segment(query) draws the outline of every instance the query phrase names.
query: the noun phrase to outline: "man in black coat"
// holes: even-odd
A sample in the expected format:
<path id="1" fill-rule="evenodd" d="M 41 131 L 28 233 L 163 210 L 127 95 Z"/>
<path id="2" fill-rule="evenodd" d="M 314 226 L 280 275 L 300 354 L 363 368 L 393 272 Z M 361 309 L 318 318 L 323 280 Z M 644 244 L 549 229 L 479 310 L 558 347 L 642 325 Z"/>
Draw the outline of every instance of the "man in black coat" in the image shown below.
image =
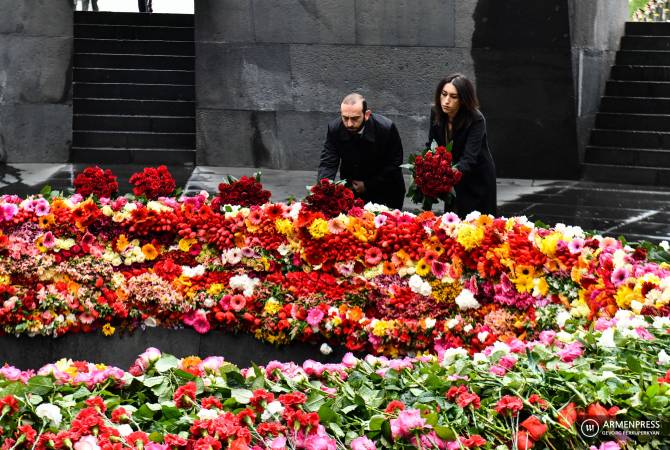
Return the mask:
<path id="1" fill-rule="evenodd" d="M 400 166 L 403 162 L 403 151 L 400 136 L 394 123 L 386 117 L 371 112 L 368 108 L 365 99 L 359 94 L 354 93 L 346 96 L 341 103 L 341 117 L 329 124 L 325 143 L 321 155 L 317 179 L 329 178 L 334 180 L 339 167 L 341 180 L 345 180 L 356 196 L 367 202 L 383 204 L 394 209 L 402 209 L 405 190 L 405 184 Z"/>

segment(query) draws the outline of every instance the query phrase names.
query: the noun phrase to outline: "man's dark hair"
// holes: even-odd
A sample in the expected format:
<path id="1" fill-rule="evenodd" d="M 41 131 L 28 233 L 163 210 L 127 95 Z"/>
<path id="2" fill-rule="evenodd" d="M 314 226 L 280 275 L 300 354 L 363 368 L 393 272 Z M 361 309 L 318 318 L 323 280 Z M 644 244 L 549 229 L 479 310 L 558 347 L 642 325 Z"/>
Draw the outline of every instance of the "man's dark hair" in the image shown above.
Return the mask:
<path id="1" fill-rule="evenodd" d="M 433 107 L 434 117 L 434 121 L 436 125 L 440 125 L 447 120 L 447 114 L 442 110 L 441 103 L 441 94 L 443 89 L 446 84 L 452 83 L 456 89 L 458 93 L 460 104 L 459 110 L 453 121 L 454 130 L 469 126 L 472 122 L 475 115 L 480 105 L 473 83 L 463 75 L 459 73 L 454 73 L 440 80 L 435 91 Z"/>

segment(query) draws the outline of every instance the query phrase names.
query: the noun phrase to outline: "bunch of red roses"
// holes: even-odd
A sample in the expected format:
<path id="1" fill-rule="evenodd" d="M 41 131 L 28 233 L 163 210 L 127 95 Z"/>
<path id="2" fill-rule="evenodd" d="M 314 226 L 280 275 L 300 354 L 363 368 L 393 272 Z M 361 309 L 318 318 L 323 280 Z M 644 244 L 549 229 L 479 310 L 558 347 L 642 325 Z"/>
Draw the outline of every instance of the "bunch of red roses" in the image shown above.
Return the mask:
<path id="1" fill-rule="evenodd" d="M 94 195 L 100 198 L 104 197 L 111 198 L 114 194 L 118 192 L 119 184 L 118 186 L 117 178 L 109 168 L 104 170 L 97 166 L 86 168 L 75 177 L 74 182 L 75 192 L 85 197 Z"/>
<path id="2" fill-rule="evenodd" d="M 452 166 L 452 155 L 451 150 L 443 146 L 439 146 L 434 148 L 428 149 L 420 155 L 410 155 L 410 164 L 406 166 L 412 171 L 413 178 L 413 182 L 408 191 L 407 196 L 412 199 L 415 203 L 423 203 L 424 209 L 429 210 L 432 204 L 442 200 L 448 201 L 453 193 L 454 186 L 460 182 L 462 174 L 459 170 Z"/>
<path id="3" fill-rule="evenodd" d="M 260 181 L 260 174 L 256 174 L 255 177 L 242 176 L 239 180 L 229 177 L 228 183 L 220 183 L 218 187 L 219 191 L 219 200 L 221 205 L 227 204 L 248 207 L 254 205 L 262 205 L 269 202 L 271 196 L 271 192 L 264 189 Z"/>
<path id="4" fill-rule="evenodd" d="M 320 212 L 329 218 L 335 217 L 342 213 L 346 213 L 355 206 L 362 207 L 364 202 L 360 199 L 355 199 L 353 191 L 349 189 L 342 183 L 335 183 L 328 179 L 324 178 L 310 188 L 310 194 L 304 199 L 303 203 L 307 210 L 314 212 Z"/>
<path id="5" fill-rule="evenodd" d="M 130 177 L 129 181 L 133 188 L 133 192 L 135 196 L 143 196 L 149 199 L 156 199 L 162 196 L 167 196 L 173 193 L 176 187 L 176 182 L 164 164 L 156 168 L 150 167 L 145 168 L 142 172 L 135 173 Z"/>

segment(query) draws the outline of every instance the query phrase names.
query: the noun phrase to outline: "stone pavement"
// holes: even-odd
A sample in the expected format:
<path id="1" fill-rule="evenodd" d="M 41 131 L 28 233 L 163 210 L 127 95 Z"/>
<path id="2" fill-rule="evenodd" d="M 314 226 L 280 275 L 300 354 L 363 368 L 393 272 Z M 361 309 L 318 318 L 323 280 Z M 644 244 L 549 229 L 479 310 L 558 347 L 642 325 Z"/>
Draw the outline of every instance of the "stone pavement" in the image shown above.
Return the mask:
<path id="1" fill-rule="evenodd" d="M 623 236 L 630 241 L 645 240 L 653 241 L 670 240 L 670 188 L 578 181 L 509 179 L 498 179 L 498 198 L 499 214 L 506 216 L 526 215 L 532 221 L 540 220 L 551 225 L 560 222 L 615 237 Z M 204 190 L 215 193 L 218 185 L 228 175 L 239 177 L 261 170 L 263 186 L 272 191 L 272 201 L 284 201 L 290 198 L 303 199 L 307 193 L 306 187 L 315 182 L 316 173 L 312 171 L 290 171 L 241 167 L 181 166 L 169 166 L 178 186 L 183 186 L 186 194 Z M 27 195 L 37 193 L 47 184 L 58 190 L 71 189 L 73 176 L 87 165 L 61 164 L 13 164 L 0 167 L 0 194 L 10 194 Z M 132 173 L 140 170 L 145 166 L 131 165 L 101 165 L 111 169 L 118 176 L 121 193 L 129 192 L 128 179 Z M 404 209 L 416 211 L 418 206 L 405 199 Z"/>

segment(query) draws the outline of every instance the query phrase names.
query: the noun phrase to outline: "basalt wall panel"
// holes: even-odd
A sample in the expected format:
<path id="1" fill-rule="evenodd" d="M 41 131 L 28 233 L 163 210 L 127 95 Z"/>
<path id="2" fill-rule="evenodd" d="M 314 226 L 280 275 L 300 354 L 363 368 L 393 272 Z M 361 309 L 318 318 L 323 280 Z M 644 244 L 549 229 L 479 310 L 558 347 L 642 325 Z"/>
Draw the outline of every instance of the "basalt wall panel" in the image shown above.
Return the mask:
<path id="1" fill-rule="evenodd" d="M 72 0 L 0 0 L 0 160 L 8 162 L 64 162 L 68 160 L 71 141 L 72 120 L 71 67 L 73 35 Z"/>
<path id="2" fill-rule="evenodd" d="M 506 0 L 317 0 L 196 0 L 196 16 L 198 161 L 205 164 L 256 165 L 275 168 L 316 169 L 328 121 L 337 118 L 340 99 L 351 90 L 364 93 L 373 110 L 397 120 L 406 153 L 418 151 L 425 142 L 434 86 L 440 78 L 456 70 L 472 78 L 478 87 L 482 110 L 487 117 L 489 142 L 496 161 L 499 176 L 531 178 L 578 178 L 584 119 L 594 111 L 600 97 L 602 72 L 580 78 L 575 68 L 575 48 L 584 48 L 580 57 L 585 69 L 601 67 L 602 59 L 593 51 L 612 48 L 623 26 L 622 1 L 615 0 L 612 11 L 604 13 L 604 2 L 591 9 L 574 0 Z"/>

